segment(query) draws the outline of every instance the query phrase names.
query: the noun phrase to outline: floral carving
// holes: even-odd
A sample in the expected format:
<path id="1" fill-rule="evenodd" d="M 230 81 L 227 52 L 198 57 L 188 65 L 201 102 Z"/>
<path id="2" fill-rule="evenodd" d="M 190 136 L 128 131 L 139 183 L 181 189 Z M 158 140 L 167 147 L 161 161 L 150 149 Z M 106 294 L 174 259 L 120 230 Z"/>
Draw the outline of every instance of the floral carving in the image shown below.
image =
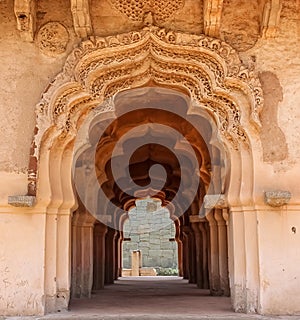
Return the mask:
<path id="1" fill-rule="evenodd" d="M 50 22 L 41 27 L 38 33 L 37 42 L 38 42 L 38 46 L 43 53 L 50 56 L 56 56 L 61 54 L 65 52 L 67 44 L 69 40 L 69 35 L 67 29 L 61 24 L 57 22 Z"/>

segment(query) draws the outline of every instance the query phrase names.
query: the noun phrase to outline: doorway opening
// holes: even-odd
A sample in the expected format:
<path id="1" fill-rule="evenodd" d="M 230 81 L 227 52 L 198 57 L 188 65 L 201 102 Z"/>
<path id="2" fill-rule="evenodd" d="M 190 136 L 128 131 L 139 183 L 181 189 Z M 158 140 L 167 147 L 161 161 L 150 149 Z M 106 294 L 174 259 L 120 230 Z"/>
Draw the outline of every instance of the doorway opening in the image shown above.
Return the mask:
<path id="1" fill-rule="evenodd" d="M 177 243 L 175 239 L 176 233 L 174 222 L 170 218 L 170 212 L 165 208 L 161 207 L 160 201 L 150 198 L 136 200 L 136 206 L 128 211 L 128 218 L 124 224 L 124 235 L 122 251 L 123 252 L 122 271 L 122 276 L 178 276 L 178 250 Z"/>

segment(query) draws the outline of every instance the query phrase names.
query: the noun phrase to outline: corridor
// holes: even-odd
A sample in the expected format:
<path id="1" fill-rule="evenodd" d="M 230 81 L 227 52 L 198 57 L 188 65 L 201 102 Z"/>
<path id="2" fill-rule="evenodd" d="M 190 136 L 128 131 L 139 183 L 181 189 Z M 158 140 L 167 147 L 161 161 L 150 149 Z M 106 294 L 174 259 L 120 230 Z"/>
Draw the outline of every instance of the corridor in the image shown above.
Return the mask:
<path id="1" fill-rule="evenodd" d="M 100 290 L 92 295 L 92 299 L 75 299 L 71 300 L 70 309 L 71 313 L 79 314 L 90 314 L 113 315 L 180 315 L 178 314 L 187 315 L 196 315 L 212 313 L 212 310 L 215 314 L 222 313 L 232 314 L 230 302 L 230 298 L 226 297 L 213 297 L 209 295 L 209 290 L 199 290 L 195 284 L 188 284 L 187 280 L 177 277 L 123 277 L 116 281 L 114 285 L 105 286 L 104 290 Z"/>
<path id="2" fill-rule="evenodd" d="M 187 280 L 183 280 L 179 277 L 123 277 L 115 281 L 115 284 L 107 286 L 103 289 L 93 293 L 91 299 L 72 299 L 70 305 L 70 310 L 67 312 L 52 314 L 42 317 L 30 317 L 27 319 L 46 320 L 70 320 L 68 319 L 81 320 L 94 319 L 101 320 L 108 319 L 129 320 L 133 319 L 144 320 L 154 320 L 158 319 L 169 320 L 182 320 L 221 319 L 231 320 L 232 319 L 258 319 L 262 320 L 277 319 L 291 319 L 295 320 L 300 318 L 294 317 L 271 317 L 256 315 L 249 315 L 238 313 L 231 311 L 230 297 L 214 297 L 209 295 L 209 290 L 198 289 L 195 284 L 188 284 Z"/>

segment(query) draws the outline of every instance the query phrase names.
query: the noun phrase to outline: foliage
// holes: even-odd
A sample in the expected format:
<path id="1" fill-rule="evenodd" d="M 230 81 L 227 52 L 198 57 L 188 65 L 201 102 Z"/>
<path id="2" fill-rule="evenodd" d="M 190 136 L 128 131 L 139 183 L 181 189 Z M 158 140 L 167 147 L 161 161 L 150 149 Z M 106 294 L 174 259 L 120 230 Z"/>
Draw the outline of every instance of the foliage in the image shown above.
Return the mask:
<path id="1" fill-rule="evenodd" d="M 158 276 L 178 276 L 178 269 L 176 268 L 167 268 L 157 267 L 155 268 Z"/>

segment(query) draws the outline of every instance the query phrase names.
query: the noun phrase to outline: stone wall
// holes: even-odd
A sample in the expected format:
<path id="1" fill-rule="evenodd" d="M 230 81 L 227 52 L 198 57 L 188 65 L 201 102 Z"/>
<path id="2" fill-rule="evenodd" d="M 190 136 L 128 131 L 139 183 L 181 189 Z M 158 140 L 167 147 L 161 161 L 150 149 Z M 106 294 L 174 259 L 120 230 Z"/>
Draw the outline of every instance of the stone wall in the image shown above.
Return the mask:
<path id="1" fill-rule="evenodd" d="M 170 217 L 169 210 L 162 208 L 155 208 L 156 204 L 150 200 L 140 200 L 138 206 L 129 211 L 129 218 L 124 225 L 124 237 L 132 240 L 123 242 L 123 268 L 131 268 L 131 252 L 134 250 L 140 250 L 142 254 L 142 266 L 145 267 L 177 268 L 178 261 L 177 252 L 177 244 L 174 240 L 175 236 L 175 226 Z"/>

